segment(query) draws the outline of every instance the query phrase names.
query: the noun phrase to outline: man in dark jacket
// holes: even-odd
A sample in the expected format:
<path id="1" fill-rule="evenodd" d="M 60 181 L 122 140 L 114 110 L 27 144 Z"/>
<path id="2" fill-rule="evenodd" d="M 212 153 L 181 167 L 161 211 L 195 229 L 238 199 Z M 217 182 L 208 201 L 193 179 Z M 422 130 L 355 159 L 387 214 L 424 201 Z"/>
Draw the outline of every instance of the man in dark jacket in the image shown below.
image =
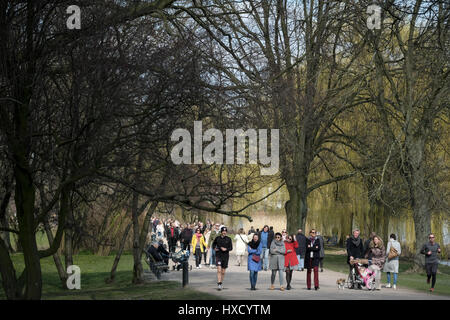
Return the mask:
<path id="1" fill-rule="evenodd" d="M 314 228 L 310 232 L 310 237 L 306 239 L 306 246 L 305 265 L 307 269 L 307 289 L 311 291 L 311 274 L 314 270 L 314 286 L 315 290 L 319 290 L 319 277 L 318 270 L 320 259 L 320 243 L 316 236 L 316 232 Z"/>
<path id="2" fill-rule="evenodd" d="M 350 260 L 351 260 L 364 257 L 364 247 L 362 239 L 359 237 L 360 233 L 361 232 L 357 229 L 355 230 L 354 230 L 352 235 L 347 241 L 347 256 L 348 254 L 347 262 L 350 266 L 350 270 L 352 267 L 350 264 Z"/>
<path id="3" fill-rule="evenodd" d="M 182 247 L 182 250 L 185 250 L 190 251 L 190 246 L 192 239 L 193 234 L 193 230 L 190 228 L 189 224 L 186 224 L 185 228 L 181 231 L 180 236 L 180 243 Z"/>
<path id="4" fill-rule="evenodd" d="M 222 290 L 223 287 L 222 284 L 228 264 L 229 256 L 229 252 L 233 250 L 233 247 L 231 238 L 227 236 L 227 229 L 224 225 L 220 230 L 221 234 L 214 239 L 211 249 L 216 251 L 217 278 L 218 280 L 218 290 Z"/>
<path id="5" fill-rule="evenodd" d="M 299 272 L 304 270 L 304 265 L 306 250 L 306 236 L 302 233 L 302 229 L 298 229 L 298 232 L 296 236 L 296 240 L 298 244 L 298 248 L 296 248 L 296 254 L 299 261 L 298 268 Z"/>
<path id="6" fill-rule="evenodd" d="M 179 229 L 172 224 L 174 223 L 170 223 L 168 228 L 166 230 L 167 239 L 169 248 L 169 252 L 175 252 L 175 250 L 179 236 Z"/>

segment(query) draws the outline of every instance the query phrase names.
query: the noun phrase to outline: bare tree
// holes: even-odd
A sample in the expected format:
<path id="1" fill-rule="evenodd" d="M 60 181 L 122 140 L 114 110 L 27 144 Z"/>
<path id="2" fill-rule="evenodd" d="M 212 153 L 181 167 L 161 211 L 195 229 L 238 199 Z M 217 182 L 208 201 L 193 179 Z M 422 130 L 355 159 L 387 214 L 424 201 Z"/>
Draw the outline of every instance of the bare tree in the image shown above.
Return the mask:
<path id="1" fill-rule="evenodd" d="M 281 137 L 280 150 L 281 179 L 288 189 L 290 199 L 285 205 L 289 232 L 304 227 L 308 211 L 307 200 L 309 194 L 320 187 L 354 176 L 358 171 L 349 166 L 347 171 L 339 172 L 327 170 L 329 177 L 322 180 L 315 180 L 312 170 L 326 170 L 322 159 L 329 157 L 345 158 L 345 156 L 325 146 L 336 137 L 333 141 L 340 143 L 339 135 L 330 130 L 340 116 L 368 100 L 357 94 L 363 78 L 356 63 L 364 43 L 356 41 L 349 22 L 361 13 L 345 1 L 249 1 L 238 3 L 231 1 L 213 1 L 209 2 L 195 1 L 192 6 L 172 6 L 180 11 L 179 20 L 185 23 L 184 13 L 207 31 L 212 40 L 210 62 L 216 69 L 216 86 L 225 85 L 228 92 L 234 97 L 236 113 L 247 120 L 248 125 L 266 128 L 279 128 Z M 242 100 L 246 102 L 245 107 L 237 105 Z"/>

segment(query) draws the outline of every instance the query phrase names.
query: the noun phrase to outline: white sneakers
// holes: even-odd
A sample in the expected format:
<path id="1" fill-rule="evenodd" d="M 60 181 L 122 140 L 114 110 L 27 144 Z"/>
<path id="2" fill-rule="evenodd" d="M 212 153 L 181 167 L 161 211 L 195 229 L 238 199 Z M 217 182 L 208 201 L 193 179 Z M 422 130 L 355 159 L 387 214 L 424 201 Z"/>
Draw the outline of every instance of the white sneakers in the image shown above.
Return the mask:
<path id="1" fill-rule="evenodd" d="M 199 266 L 200 270 L 201 268 L 201 263 Z"/>
<path id="2" fill-rule="evenodd" d="M 223 288 L 222 284 L 218 284 L 218 290 L 222 290 Z"/>
<path id="3" fill-rule="evenodd" d="M 392 287 L 395 291 L 397 288 L 396 284 L 395 283 Z M 386 286 L 386 288 L 391 288 L 391 285 L 389 282 Z"/>

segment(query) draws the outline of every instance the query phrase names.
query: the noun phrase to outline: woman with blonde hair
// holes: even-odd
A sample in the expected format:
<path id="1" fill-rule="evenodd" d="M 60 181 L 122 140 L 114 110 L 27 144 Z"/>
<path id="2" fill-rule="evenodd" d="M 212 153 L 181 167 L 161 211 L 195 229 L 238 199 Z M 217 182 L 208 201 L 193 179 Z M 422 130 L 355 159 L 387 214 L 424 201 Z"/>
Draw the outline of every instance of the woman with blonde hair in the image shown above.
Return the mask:
<path id="1" fill-rule="evenodd" d="M 369 249 L 364 257 L 368 258 L 370 255 L 371 259 L 369 261 L 369 269 L 375 272 L 375 286 L 376 290 L 381 290 L 381 271 L 383 268 L 385 261 L 385 250 L 383 242 L 379 236 L 375 235 L 369 245 Z"/>

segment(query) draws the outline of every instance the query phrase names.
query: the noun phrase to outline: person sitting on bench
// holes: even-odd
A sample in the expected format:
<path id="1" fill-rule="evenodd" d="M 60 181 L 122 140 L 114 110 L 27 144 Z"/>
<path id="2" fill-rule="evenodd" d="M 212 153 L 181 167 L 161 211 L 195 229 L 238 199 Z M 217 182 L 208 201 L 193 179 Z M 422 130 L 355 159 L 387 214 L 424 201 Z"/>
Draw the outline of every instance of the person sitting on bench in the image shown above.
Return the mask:
<path id="1" fill-rule="evenodd" d="M 163 244 L 162 240 L 159 241 L 159 247 L 158 245 L 157 251 L 161 256 L 162 257 L 165 264 L 168 265 L 169 263 L 169 259 L 170 255 L 168 251 L 165 248 Z"/>
<path id="2" fill-rule="evenodd" d="M 152 256 L 156 263 L 157 262 L 165 262 L 162 255 L 161 254 L 158 249 L 159 249 L 160 246 L 158 242 L 156 241 L 154 241 L 147 249 L 147 253 Z"/>

